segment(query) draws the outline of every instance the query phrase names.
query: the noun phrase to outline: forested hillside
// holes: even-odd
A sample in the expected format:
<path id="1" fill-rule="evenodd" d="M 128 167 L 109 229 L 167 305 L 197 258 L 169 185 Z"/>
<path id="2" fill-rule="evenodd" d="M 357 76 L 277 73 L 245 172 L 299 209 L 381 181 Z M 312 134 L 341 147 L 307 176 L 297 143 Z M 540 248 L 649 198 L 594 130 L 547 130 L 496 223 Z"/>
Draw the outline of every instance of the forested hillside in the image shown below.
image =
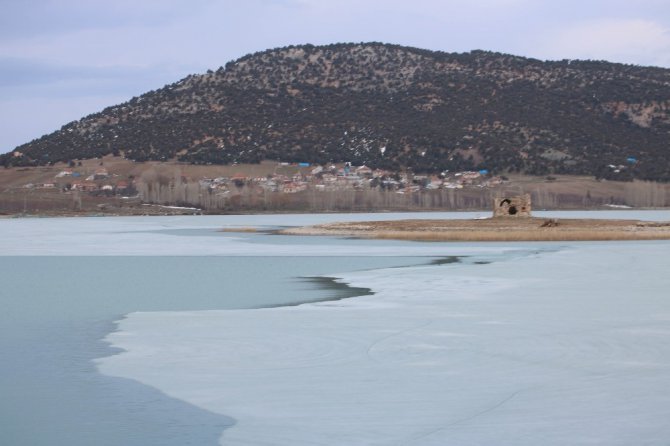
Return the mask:
<path id="1" fill-rule="evenodd" d="M 223 164 L 275 160 L 313 163 L 350 162 L 356 165 L 431 173 L 447 170 L 486 169 L 493 173 L 562 174 L 588 174 L 601 178 L 670 181 L 670 69 L 615 64 L 601 61 L 565 61 L 547 62 L 509 55 L 479 51 L 462 54 L 445 53 L 377 43 L 318 46 L 305 45 L 275 49 L 248 55 L 205 74 L 192 76 L 64 126 L 60 130 L 25 144 L 0 158 L 4 166 L 28 166 L 96 157 L 111 153 L 137 161 L 173 159 L 196 164 Z"/>

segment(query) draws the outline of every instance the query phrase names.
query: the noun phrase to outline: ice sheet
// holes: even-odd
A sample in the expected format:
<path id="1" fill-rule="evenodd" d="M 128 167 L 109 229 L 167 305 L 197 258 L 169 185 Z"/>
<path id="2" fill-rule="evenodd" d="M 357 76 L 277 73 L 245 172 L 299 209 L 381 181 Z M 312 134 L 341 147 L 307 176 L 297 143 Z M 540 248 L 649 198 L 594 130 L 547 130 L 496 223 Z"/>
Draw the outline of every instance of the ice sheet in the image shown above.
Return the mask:
<path id="1" fill-rule="evenodd" d="M 398 445 L 588 445 L 665 445 L 670 437 L 670 283 L 670 243 L 666 242 L 574 243 L 557 252 L 548 251 L 484 265 L 466 264 L 357 272 L 341 276 L 350 285 L 373 288 L 377 295 L 333 302 L 260 310 L 134 313 L 119 322 L 119 329 L 106 339 L 125 352 L 97 361 L 104 374 L 135 379 L 204 409 L 233 417 L 238 423 L 224 433 L 220 442 L 227 445 Z"/>
<path id="2" fill-rule="evenodd" d="M 286 255 L 286 246 L 278 247 L 270 243 L 250 245 L 244 241 L 249 235 L 243 237 L 217 232 L 217 229 L 242 227 L 273 228 L 284 226 L 299 226 L 338 221 L 359 221 L 413 219 L 463 219 L 489 216 L 490 212 L 432 212 L 428 213 L 258 215 L 149 217 L 100 217 L 0 219 L 0 255 L 8 256 L 13 255 L 117 255 L 170 256 L 251 255 Z M 538 212 L 534 215 L 561 218 L 624 218 L 654 220 L 670 220 L 670 211 L 602 211 L 598 212 Z M 305 243 L 296 238 L 291 249 L 291 255 L 350 255 L 350 247 L 332 247 L 325 251 L 311 242 Z M 371 249 L 366 255 L 441 255 L 438 250 L 418 244 L 411 252 L 397 248 L 409 245 L 397 243 L 393 248 Z M 166 232 L 175 229 L 182 230 L 189 229 L 209 231 L 210 237 L 177 237 Z"/>
<path id="3" fill-rule="evenodd" d="M 250 245 L 247 241 L 253 234 L 220 233 L 216 230 L 252 227 L 262 229 L 290 226 L 299 226 L 334 221 L 415 218 L 474 218 L 479 213 L 432 213 L 408 214 L 333 214 L 208 216 L 146 217 L 103 217 L 0 219 L 0 255 L 78 255 L 85 256 L 98 255 L 187 256 L 286 255 L 288 247 L 267 243 Z M 290 255 L 349 255 L 351 250 L 335 247 L 324 254 L 323 249 L 301 242 L 296 238 Z M 170 234 L 172 230 L 184 231 L 189 229 L 202 231 L 207 237 L 180 237 Z M 396 250 L 387 254 L 398 255 Z M 387 255 L 383 250 L 378 255 Z"/>

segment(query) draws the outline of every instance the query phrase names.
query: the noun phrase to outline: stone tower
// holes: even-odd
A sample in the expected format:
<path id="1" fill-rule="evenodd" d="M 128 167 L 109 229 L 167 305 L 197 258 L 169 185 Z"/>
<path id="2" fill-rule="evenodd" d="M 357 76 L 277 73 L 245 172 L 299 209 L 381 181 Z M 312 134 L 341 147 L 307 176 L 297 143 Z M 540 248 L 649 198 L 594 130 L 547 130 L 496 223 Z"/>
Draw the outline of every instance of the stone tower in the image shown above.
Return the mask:
<path id="1" fill-rule="evenodd" d="M 523 194 L 525 195 L 496 198 L 493 201 L 493 217 L 531 217 L 531 198 L 530 194 Z"/>

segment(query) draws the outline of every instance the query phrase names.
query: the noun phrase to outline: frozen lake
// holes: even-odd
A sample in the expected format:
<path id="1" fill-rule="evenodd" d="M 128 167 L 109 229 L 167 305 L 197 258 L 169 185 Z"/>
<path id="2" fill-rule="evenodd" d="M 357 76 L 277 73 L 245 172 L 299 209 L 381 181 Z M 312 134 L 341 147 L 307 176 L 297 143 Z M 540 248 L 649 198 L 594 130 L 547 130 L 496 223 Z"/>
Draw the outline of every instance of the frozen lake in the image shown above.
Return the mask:
<path id="1" fill-rule="evenodd" d="M 0 318 L 2 362 L 0 366 L 0 444 L 436 444 L 668 444 L 670 408 L 670 242 L 575 243 L 424 243 L 291 237 L 244 233 L 219 233 L 216 229 L 252 226 L 271 228 L 331 221 L 400 218 L 463 218 L 464 214 L 321 215 L 0 220 L 0 243 L 3 303 L 9 309 Z M 670 220 L 670 212 L 609 211 L 601 213 L 549 213 L 545 215 Z M 336 277 L 338 282 L 375 294 L 338 301 L 346 291 L 319 277 Z"/>

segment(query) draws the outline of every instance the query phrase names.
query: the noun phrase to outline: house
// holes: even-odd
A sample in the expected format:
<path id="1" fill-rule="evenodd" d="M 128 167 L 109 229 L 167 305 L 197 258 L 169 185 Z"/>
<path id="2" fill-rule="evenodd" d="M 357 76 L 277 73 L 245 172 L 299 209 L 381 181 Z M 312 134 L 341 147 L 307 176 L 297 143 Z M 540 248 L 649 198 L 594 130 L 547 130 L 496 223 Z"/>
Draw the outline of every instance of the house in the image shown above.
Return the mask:
<path id="1" fill-rule="evenodd" d="M 72 183 L 72 189 L 74 190 L 78 190 L 86 192 L 92 192 L 98 190 L 98 186 L 95 182 L 91 181 L 87 181 L 79 182 L 81 181 L 76 181 Z"/>
<path id="2" fill-rule="evenodd" d="M 324 184 L 333 184 L 337 181 L 337 177 L 335 175 L 329 174 L 325 174 L 322 176 L 322 180 Z"/>
<path id="3" fill-rule="evenodd" d="M 54 177 L 57 178 L 61 178 L 66 176 L 70 176 L 72 175 L 72 171 L 70 170 L 64 170 L 60 172 Z"/>
<path id="4" fill-rule="evenodd" d="M 100 169 L 96 169 L 94 174 L 93 177 L 94 180 L 99 180 L 106 179 L 110 176 L 109 175 L 108 171 L 104 168 L 98 168 Z"/>
<path id="5" fill-rule="evenodd" d="M 360 166 L 355 169 L 355 173 L 359 175 L 360 176 L 364 176 L 371 175 L 372 173 L 372 169 L 364 165 Z"/>
<path id="6" fill-rule="evenodd" d="M 240 187 L 244 186 L 248 180 L 248 177 L 245 176 L 239 173 L 236 173 L 231 179 L 231 181 L 235 186 Z"/>
<path id="7" fill-rule="evenodd" d="M 129 187 L 129 183 L 127 181 L 123 180 L 116 182 L 116 191 L 121 193 L 122 192 L 126 192 Z"/>
<path id="8" fill-rule="evenodd" d="M 282 187 L 282 192 L 285 193 L 295 193 L 300 192 L 306 190 L 306 185 L 302 184 L 292 183 L 293 182 L 285 184 Z"/>
<path id="9" fill-rule="evenodd" d="M 441 178 L 434 176 L 432 176 L 426 186 L 425 185 L 426 189 L 432 189 L 432 190 L 441 188 L 443 184 L 443 180 Z"/>
<path id="10" fill-rule="evenodd" d="M 305 179 L 302 174 L 298 173 L 297 173 L 292 176 L 292 181 L 295 183 L 303 182 Z"/>

